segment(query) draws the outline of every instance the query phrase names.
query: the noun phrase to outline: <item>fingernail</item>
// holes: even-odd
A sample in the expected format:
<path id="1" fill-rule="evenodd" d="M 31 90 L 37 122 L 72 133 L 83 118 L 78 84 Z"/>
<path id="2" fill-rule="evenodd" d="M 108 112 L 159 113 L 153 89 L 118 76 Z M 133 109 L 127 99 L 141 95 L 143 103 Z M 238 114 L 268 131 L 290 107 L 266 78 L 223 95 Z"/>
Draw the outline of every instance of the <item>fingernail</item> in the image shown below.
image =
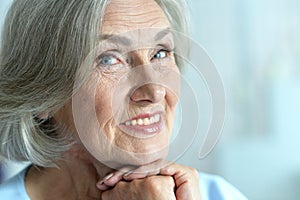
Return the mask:
<path id="1" fill-rule="evenodd" d="M 110 173 L 110 174 L 104 177 L 101 181 L 97 182 L 97 188 L 99 184 L 99 186 L 103 185 L 106 180 L 110 179 L 113 175 L 113 173 Z"/>
<path id="2" fill-rule="evenodd" d="M 106 176 L 103 180 L 103 182 L 111 178 L 114 174 L 115 173 L 110 173 L 110 174 Z"/>
<path id="3" fill-rule="evenodd" d="M 124 174 L 124 177 L 128 176 L 134 172 L 132 171 L 128 171 L 128 172 Z"/>
<path id="4" fill-rule="evenodd" d="M 98 188 L 103 184 L 103 181 L 99 181 L 101 182 L 97 182 L 96 185 Z"/>
<path id="5" fill-rule="evenodd" d="M 97 188 L 101 190 L 105 190 L 105 184 L 104 186 L 102 180 L 100 183 L 99 181 L 96 185 Z M 102 183 L 101 184 L 101 182 L 102 182 Z"/>
<path id="6" fill-rule="evenodd" d="M 102 185 L 104 182 L 104 180 L 100 180 L 102 181 L 97 182 L 97 185 Z"/>

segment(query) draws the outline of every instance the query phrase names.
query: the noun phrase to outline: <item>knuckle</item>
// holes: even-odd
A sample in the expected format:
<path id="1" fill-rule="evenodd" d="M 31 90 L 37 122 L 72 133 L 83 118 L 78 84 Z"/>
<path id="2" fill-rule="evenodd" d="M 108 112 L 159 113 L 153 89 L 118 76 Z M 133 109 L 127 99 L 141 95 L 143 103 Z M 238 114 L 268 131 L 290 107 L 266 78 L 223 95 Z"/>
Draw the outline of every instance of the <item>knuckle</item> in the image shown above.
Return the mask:
<path id="1" fill-rule="evenodd" d="M 166 168 L 165 171 L 167 174 L 171 174 L 173 170 L 171 169 L 173 168 Z"/>
<path id="2" fill-rule="evenodd" d="M 162 185 L 160 179 L 156 178 L 158 177 L 152 176 L 154 177 L 148 177 L 145 181 L 145 185 L 147 189 L 148 187 L 151 191 L 155 192 L 159 192 L 161 191 L 161 187 Z"/>
<path id="3" fill-rule="evenodd" d="M 102 200 L 106 200 L 110 199 L 111 193 L 110 191 L 105 191 L 107 192 L 102 192 L 101 197 Z"/>
<path id="4" fill-rule="evenodd" d="M 115 188 L 120 190 L 125 189 L 126 185 L 127 185 L 125 181 L 121 181 L 116 184 Z"/>
<path id="5" fill-rule="evenodd" d="M 167 176 L 166 179 L 166 183 L 167 183 L 169 187 L 174 187 L 175 185 L 175 183 L 173 177 L 169 176 Z"/>
<path id="6" fill-rule="evenodd" d="M 192 175 L 198 177 L 198 172 L 195 168 L 189 167 L 189 171 L 190 170 Z"/>
<path id="7" fill-rule="evenodd" d="M 173 177 L 169 176 L 165 176 L 164 179 L 165 179 L 167 183 L 171 183 L 175 181 L 174 180 Z"/>
<path id="8" fill-rule="evenodd" d="M 161 186 L 163 185 L 170 188 L 175 186 L 175 183 L 173 177 L 169 176 L 159 176 L 157 179 L 157 176 L 153 176 L 151 183 L 151 186 L 158 190 L 160 190 L 164 187 Z"/>

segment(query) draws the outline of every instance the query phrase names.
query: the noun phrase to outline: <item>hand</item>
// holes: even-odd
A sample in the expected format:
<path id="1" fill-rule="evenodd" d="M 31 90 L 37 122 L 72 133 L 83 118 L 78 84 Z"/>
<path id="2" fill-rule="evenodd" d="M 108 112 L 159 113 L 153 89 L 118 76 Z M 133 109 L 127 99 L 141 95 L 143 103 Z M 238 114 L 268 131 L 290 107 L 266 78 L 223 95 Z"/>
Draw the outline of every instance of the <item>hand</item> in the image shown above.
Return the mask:
<path id="1" fill-rule="evenodd" d="M 105 191 L 114 186 L 121 180 L 131 181 L 136 179 L 140 179 L 151 176 L 160 174 L 161 175 L 169 176 L 173 178 L 176 186 L 175 191 L 177 199 L 181 200 L 186 199 L 200 199 L 199 183 L 198 176 L 198 172 L 193 168 L 180 165 L 166 161 L 159 160 L 153 163 L 140 167 L 136 169 L 132 169 L 132 167 L 126 167 L 114 173 L 109 175 L 97 184 L 98 189 Z M 161 170 L 156 166 L 162 166 Z"/>
<path id="2" fill-rule="evenodd" d="M 199 179 L 198 173 L 197 170 L 191 167 L 184 166 L 174 163 L 160 170 L 160 174 L 172 176 L 175 182 L 176 187 L 175 191 L 176 197 L 177 200 L 200 200 Z"/>
<path id="3" fill-rule="evenodd" d="M 124 199 L 125 200 L 142 200 L 140 199 L 149 200 L 157 199 L 164 200 L 177 200 L 174 193 L 175 183 L 172 177 L 168 176 L 150 176 L 152 177 L 147 177 L 143 179 L 135 179 L 130 182 L 120 181 L 116 184 L 114 188 L 103 192 L 101 198 L 103 200 L 108 200 L 113 199 L 120 200 Z"/>
<path id="4" fill-rule="evenodd" d="M 102 180 L 98 181 L 97 186 L 99 190 L 105 191 L 115 186 L 119 181 L 123 180 L 130 181 L 136 179 L 140 179 L 154 175 L 158 175 L 160 172 L 160 168 L 164 167 L 171 162 L 163 160 L 159 160 L 155 161 L 155 162 L 135 168 L 131 166 L 124 167 L 104 177 Z"/>

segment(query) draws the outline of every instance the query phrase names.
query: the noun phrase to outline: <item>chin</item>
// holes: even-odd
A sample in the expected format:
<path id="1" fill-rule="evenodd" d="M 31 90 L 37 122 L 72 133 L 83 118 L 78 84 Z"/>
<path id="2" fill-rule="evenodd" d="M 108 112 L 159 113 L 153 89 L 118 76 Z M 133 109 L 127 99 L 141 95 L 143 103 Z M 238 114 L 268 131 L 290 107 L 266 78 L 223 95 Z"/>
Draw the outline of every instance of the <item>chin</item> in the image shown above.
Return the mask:
<path id="1" fill-rule="evenodd" d="M 166 158 L 168 154 L 168 148 L 164 148 L 164 149 L 159 151 L 148 153 L 137 153 L 129 156 L 131 157 L 127 160 L 127 161 L 131 162 L 127 164 L 131 165 L 140 166 L 149 164 L 158 160 L 161 160 Z"/>
<path id="2" fill-rule="evenodd" d="M 111 165 L 111 167 L 115 168 L 119 168 L 125 166 L 141 166 L 149 164 L 159 160 L 165 159 L 167 156 L 168 152 L 168 148 L 164 148 L 166 149 L 152 153 L 124 153 L 124 151 L 122 156 L 119 156 L 115 157 L 111 160 L 106 162 L 106 163 Z"/>

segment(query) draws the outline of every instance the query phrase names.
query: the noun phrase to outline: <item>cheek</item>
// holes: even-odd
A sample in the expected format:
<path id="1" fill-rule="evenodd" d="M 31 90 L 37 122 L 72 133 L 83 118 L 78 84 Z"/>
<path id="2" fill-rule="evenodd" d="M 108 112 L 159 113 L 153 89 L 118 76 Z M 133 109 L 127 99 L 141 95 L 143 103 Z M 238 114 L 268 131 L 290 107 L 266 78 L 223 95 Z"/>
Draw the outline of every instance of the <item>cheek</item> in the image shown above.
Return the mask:
<path id="1" fill-rule="evenodd" d="M 171 88 L 167 88 L 166 91 L 167 91 L 166 93 L 165 100 L 167 105 L 166 112 L 168 116 L 168 118 L 172 118 L 173 120 L 175 114 L 175 110 L 179 102 L 179 98 L 180 92 L 179 93 L 180 87 L 180 83 L 176 83 L 177 85 L 175 87 Z"/>
<path id="2" fill-rule="evenodd" d="M 110 94 L 103 94 L 103 96 L 97 95 L 99 96 L 95 97 L 95 107 L 96 115 L 99 121 L 99 123 L 104 122 L 102 121 L 107 121 L 112 118 L 112 109 L 111 102 L 110 97 L 109 99 Z"/>
<path id="3" fill-rule="evenodd" d="M 180 93 L 176 94 L 172 91 L 168 91 L 166 97 L 166 101 L 168 105 L 172 110 L 176 108 L 174 107 L 176 107 L 179 100 L 179 94 Z"/>
<path id="4" fill-rule="evenodd" d="M 95 100 L 95 108 L 97 120 L 100 126 L 105 132 L 106 135 L 112 134 L 117 127 L 118 117 L 119 114 L 116 112 L 121 110 L 121 105 L 125 104 L 124 103 L 123 97 L 116 98 L 114 93 L 115 87 L 114 83 L 112 83 L 107 86 L 103 84 L 99 84 L 99 85 L 96 91 Z M 115 100 L 116 99 L 120 102 L 116 102 Z"/>
<path id="5" fill-rule="evenodd" d="M 180 85 L 181 79 L 181 75 L 178 67 L 175 61 L 176 60 L 172 60 L 171 62 L 167 64 L 169 67 L 168 71 L 167 69 L 168 74 L 166 74 L 164 83 L 165 85 L 166 93 L 165 100 L 169 107 L 174 108 L 175 108 L 179 100 L 180 95 L 180 91 L 181 83 Z M 175 59 L 174 57 L 172 58 Z"/>

